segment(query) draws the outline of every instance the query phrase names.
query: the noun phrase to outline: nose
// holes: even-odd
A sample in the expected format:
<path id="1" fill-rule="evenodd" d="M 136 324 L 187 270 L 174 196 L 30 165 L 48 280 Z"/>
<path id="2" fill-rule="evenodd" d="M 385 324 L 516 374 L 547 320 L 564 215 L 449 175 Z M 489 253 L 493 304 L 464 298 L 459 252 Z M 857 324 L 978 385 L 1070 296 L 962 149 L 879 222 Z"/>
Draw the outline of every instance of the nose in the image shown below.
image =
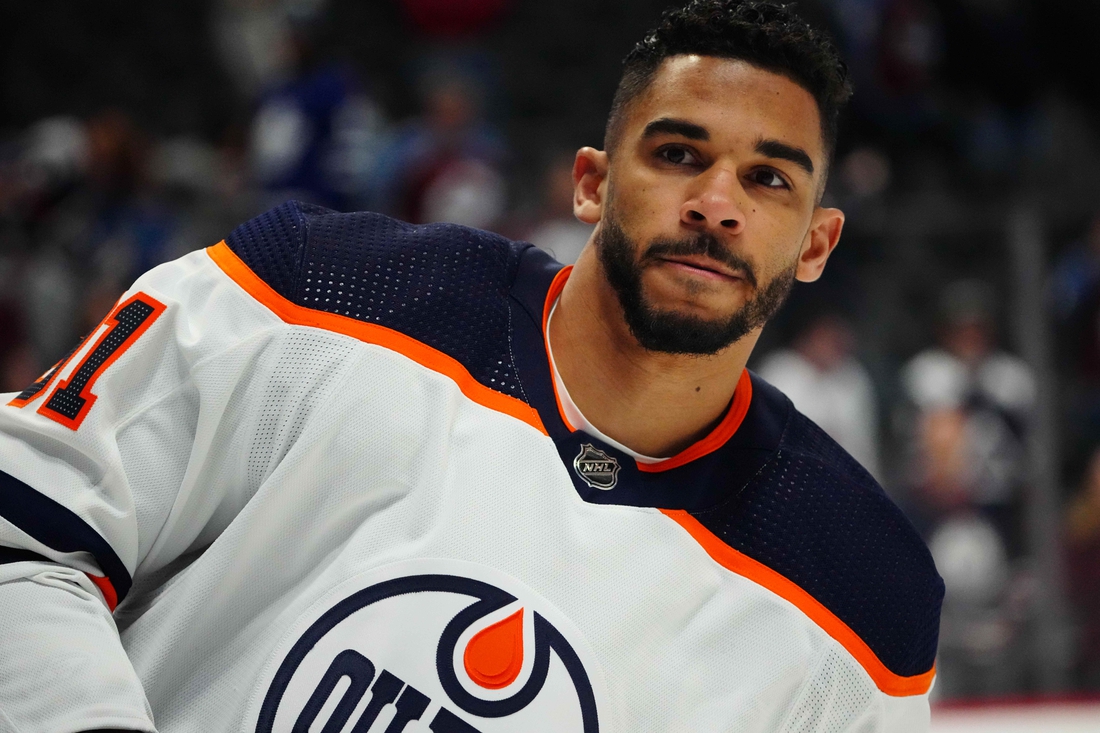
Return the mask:
<path id="1" fill-rule="evenodd" d="M 744 229 L 746 217 L 742 208 L 737 201 L 737 194 L 741 192 L 740 185 L 735 173 L 722 170 L 704 173 L 696 179 L 697 184 L 689 193 L 689 197 L 680 208 L 680 219 L 682 223 L 695 230 L 712 229 L 715 233 L 738 234 Z"/>

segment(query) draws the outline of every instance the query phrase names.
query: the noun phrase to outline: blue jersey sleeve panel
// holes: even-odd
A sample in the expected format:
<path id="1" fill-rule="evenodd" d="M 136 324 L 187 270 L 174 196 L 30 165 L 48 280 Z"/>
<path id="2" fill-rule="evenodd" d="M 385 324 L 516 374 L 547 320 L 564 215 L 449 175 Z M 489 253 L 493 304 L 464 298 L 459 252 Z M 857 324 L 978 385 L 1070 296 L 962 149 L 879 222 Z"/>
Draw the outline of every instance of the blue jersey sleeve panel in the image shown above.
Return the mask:
<path id="1" fill-rule="evenodd" d="M 512 355 L 509 292 L 522 251 L 531 245 L 520 245 L 492 233 L 449 224 L 415 226 L 371 212 L 338 213 L 323 208 L 291 201 L 236 228 L 225 243 L 255 274 L 293 304 L 394 329 L 457 360 L 484 386 L 526 402 Z"/>

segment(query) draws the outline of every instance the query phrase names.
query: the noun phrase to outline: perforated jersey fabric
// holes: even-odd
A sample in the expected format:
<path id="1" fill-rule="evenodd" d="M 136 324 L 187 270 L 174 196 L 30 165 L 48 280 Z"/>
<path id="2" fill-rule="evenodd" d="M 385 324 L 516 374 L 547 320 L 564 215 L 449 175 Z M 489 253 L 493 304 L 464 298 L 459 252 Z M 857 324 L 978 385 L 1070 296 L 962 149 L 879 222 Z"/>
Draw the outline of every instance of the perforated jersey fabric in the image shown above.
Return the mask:
<path id="1" fill-rule="evenodd" d="M 290 202 L 237 228 L 225 241 L 249 267 L 288 300 L 307 307 L 393 328 L 458 360 L 482 383 L 509 396 L 523 397 L 509 348 L 510 334 L 507 295 L 523 247 L 492 233 L 449 224 L 415 226 L 370 212 L 339 214 L 319 207 Z"/>
<path id="2" fill-rule="evenodd" d="M 526 731 L 920 732 L 928 729 L 928 693 L 942 586 L 925 548 L 872 479 L 763 381 L 752 377 L 753 399 L 737 431 L 716 449 L 678 467 L 648 472 L 596 438 L 568 430 L 557 411 L 541 326 L 547 291 L 562 267 L 534 248 L 456 226 L 411 227 L 371 214 L 344 215 L 290 203 L 240 228 L 221 245 L 152 270 L 131 288 L 167 306 L 156 322 L 97 377 L 94 404 L 77 429 L 36 411 L 58 384 L 49 379 L 26 404 L 0 405 L 0 648 L 23 650 L 0 658 L 0 731 L 69 731 L 118 727 L 151 732 L 272 731 L 350 727 L 380 733 L 402 714 L 436 733 Z M 477 633 L 521 609 L 523 660 L 499 690 L 482 686 L 465 655 Z M 619 468 L 613 485 L 594 486 L 582 479 L 575 459 L 583 449 L 599 451 Z M 753 563 L 800 589 L 832 614 L 824 617 Z M 66 685 L 28 685 L 62 667 L 73 670 Z M 97 661 L 95 675 L 65 665 L 85 654 Z M 349 686 L 336 687 L 336 669 L 357 669 Z M 80 348 L 57 378 L 79 368 Z M 487 597 L 514 599 L 487 611 Z"/>
<path id="3" fill-rule="evenodd" d="M 859 634 L 891 671 L 909 677 L 927 671 L 934 663 L 938 636 L 938 615 L 928 611 L 941 605 L 944 589 L 924 546 L 906 519 L 867 472 L 818 427 L 791 407 L 786 406 L 789 415 L 776 453 L 747 485 L 718 506 L 693 513 L 701 522 L 732 547 L 768 565 L 809 592 Z M 755 383 L 754 398 L 781 404 L 786 399 L 759 380 Z"/>

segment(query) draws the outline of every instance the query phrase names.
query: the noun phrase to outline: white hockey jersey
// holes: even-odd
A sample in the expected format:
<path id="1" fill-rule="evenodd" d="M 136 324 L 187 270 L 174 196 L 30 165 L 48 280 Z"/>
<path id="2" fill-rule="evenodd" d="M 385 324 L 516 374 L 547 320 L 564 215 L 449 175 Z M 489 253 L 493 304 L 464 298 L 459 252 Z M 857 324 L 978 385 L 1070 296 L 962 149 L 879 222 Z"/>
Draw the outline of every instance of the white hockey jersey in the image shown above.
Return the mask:
<path id="1" fill-rule="evenodd" d="M 372 213 L 341 214 L 291 202 L 236 229 L 225 242 L 147 272 L 70 356 L 21 394 L 3 396 L 0 418 L 0 733 L 59 733 L 106 728 L 171 732 L 391 733 L 721 731 L 925 731 L 943 585 L 922 542 L 870 476 L 770 386 L 745 372 L 725 418 L 711 434 L 675 457 L 647 465 L 569 426 L 558 406 L 544 338 L 546 315 L 569 273 L 538 249 L 457 225 L 410 226 Z"/>

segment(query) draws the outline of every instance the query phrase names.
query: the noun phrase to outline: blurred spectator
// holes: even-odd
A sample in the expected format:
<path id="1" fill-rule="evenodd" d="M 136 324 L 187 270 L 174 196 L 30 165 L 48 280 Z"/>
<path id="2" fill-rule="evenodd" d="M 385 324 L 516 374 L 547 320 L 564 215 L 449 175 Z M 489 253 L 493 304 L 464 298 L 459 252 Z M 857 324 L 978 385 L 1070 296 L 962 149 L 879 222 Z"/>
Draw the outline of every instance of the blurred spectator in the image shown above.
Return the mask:
<path id="1" fill-rule="evenodd" d="M 363 91 L 349 66 L 323 59 L 317 47 L 318 18 L 311 14 L 293 17 L 288 38 L 291 76 L 270 88 L 261 98 L 251 129 L 251 168 L 256 181 L 280 200 L 297 197 L 339 209 L 346 209 L 369 198 L 368 177 L 381 141 L 383 118 L 380 109 Z"/>
<path id="2" fill-rule="evenodd" d="M 915 483 L 918 502 L 914 518 L 924 532 L 937 567 L 945 582 L 946 595 L 941 617 L 937 693 L 947 698 L 970 697 L 1004 693 L 1018 686 L 1025 652 L 1021 648 L 1029 612 L 1028 575 L 1013 569 L 1001 530 L 974 502 L 980 475 L 981 456 L 975 456 L 974 428 L 966 411 L 955 407 L 930 407 L 919 414 L 915 442 L 916 460 L 910 480 Z"/>
<path id="3" fill-rule="evenodd" d="M 76 256 L 83 261 L 92 282 L 91 292 L 112 301 L 139 275 L 166 259 L 168 242 L 174 227 L 174 214 L 156 194 L 149 175 L 149 164 L 152 145 L 146 132 L 140 128 L 130 115 L 120 110 L 107 110 L 89 120 L 87 127 L 90 144 L 89 181 L 90 229 L 83 241 L 76 244 Z M 98 302 L 89 306 L 91 323 L 97 322 L 102 316 Z"/>
<path id="4" fill-rule="evenodd" d="M 938 526 L 929 539 L 929 548 L 945 584 L 945 598 L 941 616 L 940 643 L 937 661 L 937 692 L 947 698 L 993 696 L 1019 688 L 1027 651 L 1023 646 L 1029 615 L 1029 579 L 1026 573 L 1014 573 L 999 533 L 989 520 L 979 514 L 963 511 L 949 517 Z"/>
<path id="5" fill-rule="evenodd" d="M 761 364 L 760 375 L 789 396 L 796 408 L 820 426 L 866 468 L 873 475 L 880 475 L 879 459 L 878 412 L 874 386 L 868 372 L 854 356 L 855 337 L 848 322 L 833 313 L 815 317 L 795 338 L 791 348 L 773 352 Z"/>
<path id="6" fill-rule="evenodd" d="M 903 369 L 902 379 L 907 395 L 917 410 L 917 430 L 927 430 L 929 422 L 950 416 L 960 424 L 957 449 L 965 455 L 960 461 L 965 477 L 962 488 L 967 504 L 982 507 L 1009 538 L 1016 536 L 1016 524 L 1011 509 L 1022 474 L 1022 439 L 1035 393 L 1034 379 L 1023 361 L 994 347 L 994 298 L 992 288 L 978 281 L 960 281 L 948 286 L 941 299 L 940 345 L 917 354 Z M 928 467 L 937 463 L 925 456 L 919 460 L 912 480 L 926 493 L 932 489 Z M 926 508 L 936 514 L 935 502 L 926 502 Z"/>
<path id="7" fill-rule="evenodd" d="M 573 264 L 588 241 L 594 227 L 577 220 L 573 214 L 573 198 L 574 190 L 572 174 L 575 152 L 563 150 L 551 158 L 543 173 L 540 207 L 530 223 L 519 233 L 519 238 L 531 242 L 549 253 L 564 264 Z"/>
<path id="8" fill-rule="evenodd" d="M 218 242 L 240 222 L 262 210 L 265 203 L 247 184 L 243 151 L 230 139 L 218 147 L 196 137 L 180 136 L 162 141 L 156 145 L 150 159 L 150 181 L 161 201 L 174 212 L 174 224 L 163 250 L 163 261 Z"/>
<path id="9" fill-rule="evenodd" d="M 45 194 L 55 196 L 65 192 L 86 174 L 89 161 L 89 141 L 83 124 L 71 116 L 58 116 L 44 119 L 33 125 L 26 134 L 26 148 L 23 158 L 22 185 Z"/>
<path id="10" fill-rule="evenodd" d="M 92 166 L 100 160 L 101 145 L 97 147 L 85 125 L 73 117 L 63 116 L 43 119 L 31 126 L 23 138 L 14 177 L 12 217 L 18 221 L 22 241 L 13 260 L 9 283 L 13 301 L 17 301 L 25 319 L 21 327 L 27 338 L 19 349 L 17 361 L 29 362 L 36 373 L 58 358 L 70 347 L 78 329 L 77 279 L 70 259 L 84 244 L 90 230 L 89 213 L 93 208 L 88 198 L 88 177 Z M 89 272 L 91 262 L 84 260 Z"/>
<path id="11" fill-rule="evenodd" d="M 977 280 L 963 280 L 950 284 L 940 297 L 940 346 L 923 351 L 911 360 L 904 370 L 904 379 L 909 395 L 919 408 L 945 407 L 988 406 L 996 409 L 1013 419 L 1023 419 L 1034 399 L 1035 388 L 1032 376 L 1022 360 L 995 347 L 995 298 L 993 289 L 987 284 Z"/>
<path id="12" fill-rule="evenodd" d="M 511 0 L 398 0 L 404 16 L 420 37 L 419 53 L 406 70 L 415 78 L 421 114 L 397 128 L 381 156 L 373 177 L 375 194 L 374 208 L 410 222 L 424 223 L 445 221 L 485 229 L 497 228 L 506 212 L 508 191 L 503 171 L 507 150 L 502 136 L 488 120 L 495 101 L 490 95 L 499 87 L 499 60 L 479 42 L 512 4 Z"/>
<path id="13" fill-rule="evenodd" d="M 225 67 L 246 99 L 253 100 L 293 69 L 292 31 L 289 16 L 283 0 L 221 0 L 215 6 L 212 21 L 218 49 Z"/>
<path id="14" fill-rule="evenodd" d="M 894 166 L 885 149 L 881 146 L 859 145 L 838 159 L 835 173 L 831 178 L 827 193 L 830 200 L 826 204 L 841 208 L 852 221 L 860 221 L 862 225 L 871 227 L 880 226 L 888 220 L 890 195 L 894 189 Z"/>
<path id="15" fill-rule="evenodd" d="M 1066 553 L 1067 577 L 1070 597 L 1076 607 L 1081 633 L 1077 663 L 1078 681 L 1081 686 L 1095 690 L 1100 689 L 1100 581 L 1100 448 L 1093 452 L 1082 482 L 1081 490 L 1069 506 L 1066 525 Z"/>
<path id="16" fill-rule="evenodd" d="M 924 533 L 946 586 L 939 659 L 941 693 L 948 697 L 999 694 L 1019 687 L 1027 657 L 1027 625 L 1034 621 L 1030 574 L 1012 563 L 1020 553 L 1018 502 L 1024 473 L 1022 440 L 1035 394 L 1034 379 L 1024 362 L 994 347 L 994 293 L 988 284 L 971 280 L 952 283 L 940 297 L 940 345 L 921 352 L 904 367 L 901 379 L 915 411 L 912 424 L 910 465 L 907 477 L 911 517 Z"/>
<path id="17" fill-rule="evenodd" d="M 375 177 L 379 209 L 413 223 L 445 221 L 481 228 L 492 227 L 504 213 L 506 202 L 505 182 L 501 170 L 505 155 L 505 144 L 483 115 L 483 91 L 474 78 L 450 69 L 437 67 L 426 75 L 421 84 L 423 116 L 402 125 L 381 155 Z"/>

